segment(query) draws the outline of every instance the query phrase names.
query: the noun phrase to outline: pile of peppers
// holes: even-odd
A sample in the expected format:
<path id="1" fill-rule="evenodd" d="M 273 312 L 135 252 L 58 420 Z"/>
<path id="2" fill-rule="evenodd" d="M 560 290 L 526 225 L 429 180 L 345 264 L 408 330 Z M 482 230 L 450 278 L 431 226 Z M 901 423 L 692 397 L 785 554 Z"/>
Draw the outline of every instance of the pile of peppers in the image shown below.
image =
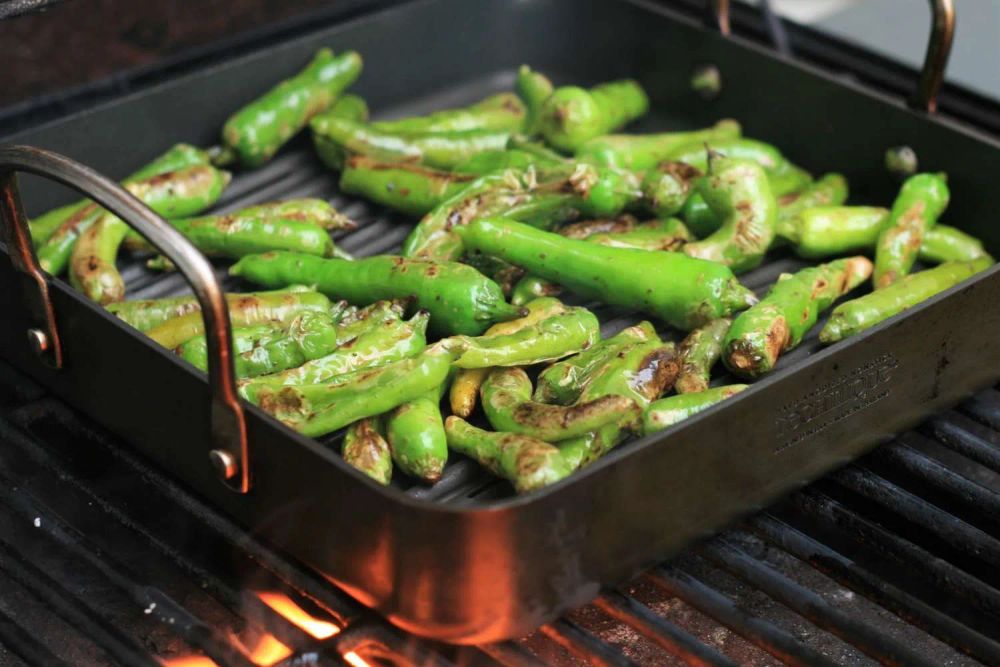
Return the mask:
<path id="1" fill-rule="evenodd" d="M 180 142 L 121 182 L 208 256 L 230 263 L 229 274 L 268 291 L 228 294 L 239 393 L 283 423 L 308 436 L 343 435 L 331 441 L 346 463 L 376 482 L 435 483 L 454 455 L 473 459 L 521 493 L 558 483 L 631 437 L 662 431 L 744 390 L 747 382 L 772 372 L 832 308 L 818 339 L 829 344 L 857 334 L 993 265 L 981 242 L 957 229 L 937 224 L 949 204 L 947 177 L 933 172 L 913 174 L 888 206 L 848 204 L 848 181 L 835 172 L 815 178 L 769 143 L 743 136 L 741 124 L 728 118 L 695 130 L 630 135 L 621 130 L 649 111 L 650 101 L 641 83 L 627 78 L 590 87 L 558 86 L 526 65 L 518 71 L 514 88 L 464 106 L 398 120 L 370 121 L 366 100 L 347 92 L 363 71 L 360 54 L 321 49 L 303 69 L 236 111 L 221 128 L 219 144 L 205 149 Z M 120 251 L 146 256 L 150 271 L 174 269 L 146 239 L 94 202 L 79 201 L 32 219 L 31 234 L 41 266 L 56 277 L 64 272 L 79 291 L 197 368 L 207 369 L 207 348 L 199 305 L 191 296 L 131 302 L 116 263 Z M 300 132 L 310 133 L 317 155 L 344 190 L 396 211 L 416 222 L 398 254 L 355 258 L 337 247 L 332 234 L 353 230 L 357 225 L 322 199 L 291 199 L 214 212 L 233 176 L 270 162 Z M 772 251 L 815 262 L 757 292 L 743 285 L 738 276 L 761 265 Z M 649 318 L 619 331 L 604 331 L 589 301 Z M 866 294 L 834 304 L 863 287 Z"/>

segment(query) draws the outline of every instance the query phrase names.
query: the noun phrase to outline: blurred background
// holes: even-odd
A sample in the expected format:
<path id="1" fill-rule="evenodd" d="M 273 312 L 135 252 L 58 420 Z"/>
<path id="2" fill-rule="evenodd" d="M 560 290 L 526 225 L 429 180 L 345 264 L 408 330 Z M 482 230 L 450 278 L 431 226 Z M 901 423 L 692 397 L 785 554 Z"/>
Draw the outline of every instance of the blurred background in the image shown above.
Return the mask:
<path id="1" fill-rule="evenodd" d="M 367 2 L 364 0 L 0 0 L 0 108 L 112 76 L 123 71 L 196 50 L 220 39 L 232 40 L 254 29 L 267 29 L 288 20 L 308 21 L 311 12 L 344 11 Z M 778 15 L 841 36 L 913 67 L 921 62 L 929 26 L 928 2 L 917 0 L 770 0 L 771 9 Z M 948 79 L 1000 99 L 1000 3 L 993 0 L 967 0 L 958 6 L 958 26 Z M 759 5 L 763 0 L 740 0 Z"/>

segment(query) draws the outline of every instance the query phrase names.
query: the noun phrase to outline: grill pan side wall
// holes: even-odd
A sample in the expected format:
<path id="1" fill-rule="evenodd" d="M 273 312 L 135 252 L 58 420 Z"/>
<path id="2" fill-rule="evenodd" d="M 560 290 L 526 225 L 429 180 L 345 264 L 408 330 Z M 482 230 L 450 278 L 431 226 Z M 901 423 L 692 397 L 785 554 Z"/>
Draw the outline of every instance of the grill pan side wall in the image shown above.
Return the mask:
<path id="1" fill-rule="evenodd" d="M 628 445 L 586 471 L 544 492 L 487 506 L 456 506 L 417 501 L 366 481 L 328 450 L 285 429 L 254 409 L 247 410 L 255 486 L 247 497 L 235 495 L 218 482 L 208 464 L 208 390 L 201 375 L 87 302 L 59 280 L 51 284 L 68 365 L 60 372 L 47 371 L 31 356 L 24 334 L 28 324 L 16 293 L 0 291 L 1 354 L 163 466 L 256 533 L 293 554 L 409 630 L 449 641 L 480 642 L 518 636 L 593 596 L 601 583 L 614 583 L 866 451 L 890 434 L 998 379 L 1000 314 L 1000 270 L 995 269 L 849 342 L 836 345 L 758 383 L 751 390 L 665 433 Z M 635 74 L 678 125 L 697 126 L 727 115 L 741 119 L 748 134 L 777 142 L 793 159 L 812 169 L 845 171 L 862 199 L 886 201 L 897 187 L 880 169 L 885 146 L 908 142 L 928 168 L 948 170 L 954 194 L 948 221 L 984 238 L 994 253 L 1000 246 L 999 232 L 988 227 L 994 209 L 989 174 L 1000 173 L 1000 151 L 994 144 L 871 95 L 834 84 L 822 76 L 634 3 L 562 0 L 526 2 L 440 0 L 416 3 L 299 39 L 18 136 L 16 140 L 58 150 L 116 176 L 178 139 L 210 144 L 227 112 L 299 65 L 319 45 L 360 49 L 368 69 L 358 88 L 378 109 L 425 90 L 530 63 L 568 80 L 587 82 Z M 708 60 L 721 65 L 726 85 L 722 98 L 707 104 L 686 89 L 691 68 Z M 56 190 L 33 183 L 24 188 L 30 211 L 59 204 Z M 8 261 L 1 260 L 0 285 L 15 280 Z M 412 67 L 398 67 L 404 53 Z"/>

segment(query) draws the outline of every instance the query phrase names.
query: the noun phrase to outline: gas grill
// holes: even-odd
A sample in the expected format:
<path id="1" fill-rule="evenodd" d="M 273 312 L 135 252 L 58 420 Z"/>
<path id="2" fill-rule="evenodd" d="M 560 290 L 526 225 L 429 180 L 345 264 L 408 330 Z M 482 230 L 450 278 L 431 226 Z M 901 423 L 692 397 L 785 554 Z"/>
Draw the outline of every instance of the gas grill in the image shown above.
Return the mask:
<path id="1" fill-rule="evenodd" d="M 354 599 L 371 601 L 367 590 L 340 589 L 301 560 L 303 534 L 295 535 L 297 555 L 283 548 L 283 522 L 300 509 L 292 502 L 251 529 L 226 515 L 241 501 L 235 493 L 222 502 L 204 497 L 205 474 L 179 480 L 95 421 L 93 417 L 6 363 L 0 372 L 2 489 L 0 493 L 0 580 L 13 594 L 0 597 L 0 638 L 11 659 L 33 664 L 212 664 L 460 664 L 842 664 L 961 664 L 972 659 L 1000 665 L 998 581 L 1000 482 L 1000 393 L 989 389 L 754 517 L 652 569 L 622 564 L 612 572 L 646 572 L 520 640 L 458 647 L 409 636 Z M 363 224 L 339 242 L 345 249 L 370 254 L 392 251 L 410 230 L 397 219 L 363 203 L 345 200 L 305 147 L 298 145 L 261 170 L 242 175 L 227 192 L 221 211 L 277 197 L 323 196 Z M 789 46 L 802 60 L 856 76 L 893 96 L 912 88 L 912 73 L 811 31 L 787 26 Z M 399 485 L 393 491 L 413 499 L 463 507 L 482 507 L 506 498 L 511 491 L 467 461 L 457 461 L 433 487 Z M 510 84 L 510 71 L 497 71 L 392 108 L 399 115 L 421 112 L 481 96 Z M 957 88 L 944 87 L 941 111 L 986 133 L 1000 128 L 998 105 Z M 183 276 L 154 276 L 135 264 L 123 271 L 132 299 L 172 295 L 184 286 Z M 742 6 L 733 10 L 734 31 L 753 40 L 769 37 L 763 17 Z M 746 284 L 760 290 L 797 263 L 785 257 L 746 277 Z M 680 0 L 666 5 L 680 17 L 700 15 L 703 2 Z M 606 332 L 623 327 L 629 315 L 607 308 L 600 311 Z M 783 361 L 786 369 L 811 357 L 817 346 L 814 339 Z M 367 542 L 339 559 L 376 558 Z M 148 71 L 135 93 L 157 88 Z M 209 68 L 213 59 L 202 54 L 196 66 Z M 225 288 L 238 285 L 218 272 Z M 894 363 L 875 354 L 875 366 Z M 963 392 L 958 386 L 941 390 L 947 395 Z"/>

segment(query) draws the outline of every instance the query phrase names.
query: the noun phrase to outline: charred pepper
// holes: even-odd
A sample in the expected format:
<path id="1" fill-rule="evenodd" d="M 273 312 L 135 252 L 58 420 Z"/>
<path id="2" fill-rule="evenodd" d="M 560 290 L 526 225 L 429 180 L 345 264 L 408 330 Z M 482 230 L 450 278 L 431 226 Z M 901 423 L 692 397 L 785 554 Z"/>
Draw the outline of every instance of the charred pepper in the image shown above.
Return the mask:
<path id="1" fill-rule="evenodd" d="M 712 368 L 721 356 L 725 337 L 733 321 L 727 318 L 719 318 L 693 331 L 683 340 L 678 349 L 681 362 L 680 371 L 674 386 L 678 393 L 696 393 L 705 391 L 708 387 Z"/>
<path id="2" fill-rule="evenodd" d="M 302 283 L 316 285 L 318 290 L 353 303 L 369 303 L 375 300 L 415 296 L 415 306 L 431 313 L 431 331 L 448 334 L 480 335 L 493 322 L 516 318 L 522 310 L 507 303 L 498 285 L 469 266 L 455 262 L 433 262 L 386 255 L 371 257 L 353 261 L 320 258 L 295 253 L 272 252 L 245 257 L 230 268 L 230 274 L 270 287 Z"/>
<path id="3" fill-rule="evenodd" d="M 531 380 L 522 368 L 497 368 L 490 373 L 481 388 L 481 397 L 486 416 L 495 430 L 520 434 L 548 442 L 555 442 L 585 435 L 614 421 L 638 419 L 641 411 L 638 406 L 631 398 L 615 395 L 604 396 L 591 401 L 568 406 L 552 405 L 531 400 L 532 389 Z"/>
<path id="4" fill-rule="evenodd" d="M 660 431 L 687 419 L 692 416 L 746 389 L 748 385 L 735 384 L 700 391 L 695 393 L 688 393 L 669 397 L 658 400 L 649 405 L 644 414 L 643 423 L 643 433 L 646 435 Z"/>
<path id="5" fill-rule="evenodd" d="M 713 153 L 709 162 L 709 175 L 698 183 L 698 191 L 722 223 L 718 230 L 704 240 L 686 244 L 682 250 L 690 256 L 713 261 L 729 266 L 736 274 L 759 266 L 774 239 L 777 216 L 777 204 L 766 174 L 760 166 L 750 161 L 724 157 Z"/>
<path id="6" fill-rule="evenodd" d="M 889 217 L 880 233 L 876 246 L 873 282 L 875 289 L 885 288 L 907 274 L 916 260 L 926 232 L 934 225 L 947 206 L 950 196 L 945 174 L 922 173 L 908 178 L 902 187 L 893 205 Z"/>
<path id="7" fill-rule="evenodd" d="M 562 287 L 533 275 L 526 275 L 517 282 L 513 287 L 510 294 L 510 301 L 512 305 L 519 306 L 528 304 L 530 301 L 542 298 L 557 296 L 562 292 Z"/>
<path id="8" fill-rule="evenodd" d="M 677 161 L 664 161 L 647 171 L 641 186 L 646 207 L 655 215 L 662 218 L 673 216 L 681 212 L 689 200 L 696 183 L 703 175 L 702 171 L 686 163 Z M 707 226 L 698 230 L 700 236 L 706 236 L 718 227 L 714 214 L 708 209 L 702 198 L 701 203 L 707 211 L 708 216 L 698 215 L 689 215 L 697 223 L 710 216 L 711 229 Z"/>
<path id="9" fill-rule="evenodd" d="M 453 197 L 476 179 L 475 175 L 454 173 L 432 169 L 425 166 L 401 163 L 385 162 L 366 156 L 356 155 L 348 158 L 340 177 L 340 188 L 344 193 L 361 195 L 369 200 L 409 215 L 425 215 L 443 202 Z"/>
<path id="10" fill-rule="evenodd" d="M 500 218 L 480 218 L 458 229 L 467 248 L 502 258 L 548 280 L 558 283 L 586 297 L 612 304 L 635 308 L 659 317 L 676 327 L 688 330 L 712 320 L 746 308 L 755 302 L 752 292 L 739 284 L 728 267 L 679 253 L 660 253 L 602 246 L 541 231 L 513 221 Z"/>
<path id="11" fill-rule="evenodd" d="M 348 426 L 343 439 L 342 454 L 344 461 L 382 485 L 389 485 L 393 470 L 390 447 L 385 438 L 382 420 L 378 417 L 369 417 L 357 421 Z"/>
<path id="12" fill-rule="evenodd" d="M 230 320 L 233 327 L 239 327 L 265 323 L 283 324 L 306 312 L 329 313 L 332 306 L 328 298 L 322 294 L 312 291 L 281 291 L 254 295 L 240 295 L 228 301 Z M 192 312 L 187 314 L 172 318 L 161 324 L 146 331 L 149 337 L 166 348 L 173 349 L 196 336 L 204 335 L 204 320 L 201 312 Z"/>
<path id="13" fill-rule="evenodd" d="M 640 85 L 632 80 L 622 80 L 601 84 L 588 90 L 574 86 L 558 87 L 546 100 L 541 108 L 540 129 L 547 142 L 558 149 L 570 153 L 590 139 L 616 130 L 646 113 L 649 106 L 648 97 Z"/>
<path id="14" fill-rule="evenodd" d="M 785 217 L 779 224 L 778 232 L 782 238 L 791 243 L 799 256 L 810 259 L 817 259 L 857 252 L 869 252 L 873 250 L 879 234 L 889 215 L 888 209 L 876 207 L 850 206 L 820 206 L 799 211 L 794 217 Z"/>
<path id="15" fill-rule="evenodd" d="M 129 228 L 127 224 L 112 214 L 106 212 L 92 225 L 83 231 L 72 250 L 69 269 L 70 281 L 72 285 L 90 299 L 101 305 L 106 305 L 124 300 L 126 288 L 124 281 L 115 264 L 119 248 Z"/>
<path id="16" fill-rule="evenodd" d="M 685 243 L 694 240 L 686 226 L 679 220 L 675 218 L 670 218 L 663 220 L 655 220 L 640 224 L 630 231 L 611 233 L 597 233 L 586 238 L 588 242 L 609 247 L 635 249 L 650 251 L 672 251 L 681 249 Z"/>
<path id="17" fill-rule="evenodd" d="M 758 304 L 736 317 L 725 338 L 723 360 L 729 370 L 742 377 L 757 377 L 773 370 L 780 355 L 798 345 L 805 334 L 816 322 L 820 314 L 831 306 L 835 300 L 862 284 L 871 275 L 872 263 L 866 258 L 859 256 L 834 261 L 830 263 L 804 269 L 794 274 L 785 274 L 775 283 L 766 297 Z"/>
<path id="18" fill-rule="evenodd" d="M 554 483 L 568 476 L 572 471 L 557 448 L 548 443 L 524 436 L 510 433 L 496 433 L 480 430 L 457 416 L 449 416 L 445 423 L 448 444 L 450 448 L 475 460 L 496 475 L 511 482 L 518 493 L 530 492 Z"/>
<path id="19" fill-rule="evenodd" d="M 448 459 L 447 439 L 440 407 L 440 403 L 447 381 L 442 381 L 438 387 L 426 395 L 399 405 L 385 416 L 386 431 L 393 461 L 405 473 L 428 483 L 436 482 L 440 478 Z"/>
<path id="20" fill-rule="evenodd" d="M 319 49 L 309 64 L 295 76 L 285 80 L 231 116 L 222 129 L 222 143 L 235 152 L 244 166 L 256 167 L 266 162 L 293 136 L 306 126 L 310 119 L 333 105 L 339 95 L 358 78 L 362 67 L 361 55 L 353 51 L 345 52 L 336 57 L 330 49 Z"/>
<path id="21" fill-rule="evenodd" d="M 308 436 L 318 437 L 334 431 L 362 418 L 383 414 L 398 406 L 424 396 L 433 391 L 445 381 L 450 370 L 451 354 L 441 346 L 431 346 L 416 356 L 375 368 L 365 369 L 325 384 L 296 385 L 292 386 L 248 385 L 240 389 L 244 396 L 290 427 Z"/>
<path id="22" fill-rule="evenodd" d="M 714 126 L 698 130 L 652 134 L 616 134 L 596 137 L 585 142 L 575 150 L 575 157 L 579 160 L 625 169 L 646 171 L 669 159 L 680 147 L 708 142 L 721 141 L 741 138 L 741 126 L 736 120 L 725 119 L 718 122 Z"/>
<path id="23" fill-rule="evenodd" d="M 788 224 L 795 220 L 804 210 L 820 207 L 841 207 L 847 199 L 849 192 L 848 183 L 845 177 L 836 173 L 829 173 L 805 187 L 802 191 L 781 197 L 778 202 L 779 206 L 777 228 L 778 235 L 787 238 L 794 236 L 794 224 Z"/>
<path id="24" fill-rule="evenodd" d="M 909 275 L 883 289 L 841 304 L 835 308 L 819 336 L 821 342 L 829 344 L 857 334 L 953 286 L 990 267 L 992 263 L 991 258 L 981 258 L 970 262 L 949 262 L 928 270 Z"/>
<path id="25" fill-rule="evenodd" d="M 427 115 L 372 123 L 372 128 L 385 132 L 402 134 L 462 132 L 476 130 L 495 130 L 507 132 L 519 132 L 524 129 L 527 115 L 525 105 L 517 95 L 507 92 L 493 95 L 467 107 L 442 110 Z"/>

